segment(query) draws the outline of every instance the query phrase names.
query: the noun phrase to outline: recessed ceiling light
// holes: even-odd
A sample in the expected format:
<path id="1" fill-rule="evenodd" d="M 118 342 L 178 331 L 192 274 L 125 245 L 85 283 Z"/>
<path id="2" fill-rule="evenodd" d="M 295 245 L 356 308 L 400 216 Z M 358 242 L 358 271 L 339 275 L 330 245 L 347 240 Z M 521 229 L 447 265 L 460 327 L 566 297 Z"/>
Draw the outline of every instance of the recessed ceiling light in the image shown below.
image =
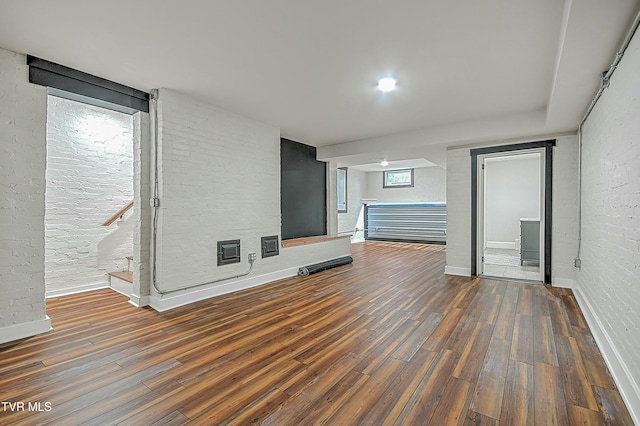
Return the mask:
<path id="1" fill-rule="evenodd" d="M 382 160 L 380 163 L 381 166 L 385 167 L 389 165 L 389 162 L 386 160 Z"/>
<path id="2" fill-rule="evenodd" d="M 378 79 L 378 83 L 377 88 L 382 92 L 387 92 L 395 90 L 397 86 L 397 80 L 393 77 L 389 76 Z"/>

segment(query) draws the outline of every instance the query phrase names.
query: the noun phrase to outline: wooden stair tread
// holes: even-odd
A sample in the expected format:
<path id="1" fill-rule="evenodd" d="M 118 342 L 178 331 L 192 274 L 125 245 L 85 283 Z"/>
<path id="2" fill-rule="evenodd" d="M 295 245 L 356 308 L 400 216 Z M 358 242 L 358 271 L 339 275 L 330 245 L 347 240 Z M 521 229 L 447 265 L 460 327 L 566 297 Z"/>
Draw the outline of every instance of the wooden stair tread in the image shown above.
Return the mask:
<path id="1" fill-rule="evenodd" d="M 129 271 L 119 271 L 117 272 L 109 272 L 108 274 L 117 278 L 127 281 L 131 283 L 133 282 L 133 272 Z"/>
<path id="2" fill-rule="evenodd" d="M 281 247 L 290 247 L 308 244 L 323 242 L 332 240 L 339 239 L 351 238 L 351 235 L 321 235 L 323 236 L 318 236 L 298 238 L 283 240 L 281 242 Z"/>

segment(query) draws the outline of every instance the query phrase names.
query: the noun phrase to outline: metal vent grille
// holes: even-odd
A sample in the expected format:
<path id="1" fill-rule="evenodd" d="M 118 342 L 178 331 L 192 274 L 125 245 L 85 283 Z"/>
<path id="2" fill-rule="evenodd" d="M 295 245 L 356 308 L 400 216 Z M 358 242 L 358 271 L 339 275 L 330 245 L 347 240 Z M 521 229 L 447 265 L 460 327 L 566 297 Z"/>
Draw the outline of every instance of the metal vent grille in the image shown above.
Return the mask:
<path id="1" fill-rule="evenodd" d="M 240 240 L 227 240 L 225 241 L 218 241 L 217 246 L 217 262 L 218 266 L 234 263 L 240 263 Z"/>
<path id="2" fill-rule="evenodd" d="M 270 257 L 273 256 L 277 256 L 279 253 L 279 239 L 277 234 L 273 236 L 263 237 L 261 239 L 261 246 L 262 258 Z"/>

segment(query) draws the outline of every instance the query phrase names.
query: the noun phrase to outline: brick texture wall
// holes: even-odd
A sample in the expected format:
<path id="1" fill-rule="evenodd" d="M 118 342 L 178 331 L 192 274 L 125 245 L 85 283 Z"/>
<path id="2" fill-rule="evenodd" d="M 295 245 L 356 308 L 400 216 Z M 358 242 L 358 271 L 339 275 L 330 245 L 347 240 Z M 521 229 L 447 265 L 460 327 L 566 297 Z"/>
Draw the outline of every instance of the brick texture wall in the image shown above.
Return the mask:
<path id="1" fill-rule="evenodd" d="M 365 198 L 367 185 L 367 173 L 355 169 L 349 168 L 347 172 L 347 213 L 338 213 L 338 233 L 346 233 L 353 232 L 360 216 L 361 216 L 363 207 L 362 202 L 362 198 Z M 362 231 L 358 234 L 362 237 Z"/>
<path id="2" fill-rule="evenodd" d="M 45 280 L 48 295 L 52 295 L 107 286 L 109 282 L 107 272 L 126 269 L 127 263 L 125 257 L 133 254 L 133 231 L 135 220 L 132 209 L 124 217 L 124 221 L 119 221 L 107 227 L 100 226 L 104 221 L 133 199 L 133 153 L 132 116 L 60 98 L 49 96 L 47 115 L 47 177 L 45 228 Z"/>
<path id="3" fill-rule="evenodd" d="M 30 324 L 45 321 L 44 252 L 44 221 L 46 92 L 44 88 L 28 83 L 28 70 L 25 56 L 0 49 L 0 341 L 3 340 L 3 328 Z"/>
<path id="4" fill-rule="evenodd" d="M 578 168 L 578 151 L 577 136 L 565 136 L 557 139 L 554 155 L 553 178 L 554 182 L 552 198 L 553 207 L 552 218 L 552 276 L 554 286 L 571 287 L 575 284 L 575 274 L 574 261 L 577 251 L 577 237 L 578 231 L 577 222 Z"/>
<path id="5" fill-rule="evenodd" d="M 637 33 L 611 80 L 610 85 L 594 109 L 583 129 L 583 177 L 582 204 L 583 212 L 582 235 L 582 268 L 577 274 L 578 287 L 591 306 L 596 317 L 622 362 L 626 365 L 627 375 L 633 377 L 636 399 L 640 400 L 640 313 L 640 81 L 638 77 L 640 69 L 640 38 Z"/>
<path id="6" fill-rule="evenodd" d="M 162 290 L 168 290 L 236 275 L 248 269 L 247 253 L 254 252 L 259 254 L 251 277 L 259 276 L 349 254 L 348 238 L 343 245 L 321 243 L 280 249 L 280 255 L 261 259 L 261 236 L 280 235 L 280 133 L 278 128 L 205 104 L 171 90 L 161 89 L 158 97 L 159 125 L 159 194 L 160 202 L 157 238 L 157 283 Z M 241 262 L 217 267 L 217 241 L 241 239 Z M 225 281 L 220 286 L 230 284 Z"/>
<path id="7" fill-rule="evenodd" d="M 471 161 L 469 149 L 447 150 L 447 166 L 446 185 L 447 207 L 447 234 L 446 271 L 462 275 L 470 273 L 471 263 Z"/>
<path id="8" fill-rule="evenodd" d="M 133 167 L 134 171 L 134 224 L 133 253 L 134 259 L 132 263 L 134 276 L 134 285 L 131 300 L 137 306 L 148 304 L 151 286 L 151 272 L 150 263 L 151 241 L 151 208 L 149 202 L 151 196 L 151 160 L 150 117 L 148 113 L 138 112 L 133 117 L 134 153 Z"/>

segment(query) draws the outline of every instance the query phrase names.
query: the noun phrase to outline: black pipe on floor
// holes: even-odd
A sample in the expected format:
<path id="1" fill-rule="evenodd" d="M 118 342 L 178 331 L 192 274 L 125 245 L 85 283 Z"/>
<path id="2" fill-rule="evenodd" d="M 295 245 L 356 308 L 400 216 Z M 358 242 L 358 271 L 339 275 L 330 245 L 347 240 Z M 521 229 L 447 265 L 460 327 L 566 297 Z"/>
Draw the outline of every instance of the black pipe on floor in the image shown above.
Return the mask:
<path id="1" fill-rule="evenodd" d="M 298 273 L 299 276 L 305 276 L 343 265 L 349 264 L 353 262 L 353 258 L 350 256 L 346 256 L 344 257 L 338 258 L 315 264 L 302 267 L 299 268 Z"/>

